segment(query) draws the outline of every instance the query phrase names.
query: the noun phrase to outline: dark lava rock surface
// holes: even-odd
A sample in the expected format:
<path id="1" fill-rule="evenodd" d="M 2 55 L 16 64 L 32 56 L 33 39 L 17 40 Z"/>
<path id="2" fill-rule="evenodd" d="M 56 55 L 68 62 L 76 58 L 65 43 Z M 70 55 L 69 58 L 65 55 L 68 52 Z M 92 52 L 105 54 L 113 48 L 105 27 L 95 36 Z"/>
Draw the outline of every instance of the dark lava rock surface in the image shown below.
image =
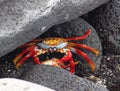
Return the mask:
<path id="1" fill-rule="evenodd" d="M 110 55 L 103 56 L 103 57 L 100 69 L 99 70 L 97 75 L 100 79 L 104 79 L 106 82 L 106 84 L 105 84 L 110 91 L 119 91 L 120 89 L 120 55 L 114 55 L 108 54 Z"/>
<path id="2" fill-rule="evenodd" d="M 120 0 L 110 0 L 112 1 L 106 4 L 101 6 L 101 7 L 96 9 L 88 14 L 88 19 L 89 23 L 91 23 L 97 31 L 99 35 L 102 42 L 103 48 L 105 55 L 108 51 L 108 53 L 120 55 Z"/>
<path id="3" fill-rule="evenodd" d="M 21 78 L 22 79 L 33 82 L 39 84 L 43 85 L 56 90 L 59 91 L 108 91 L 107 89 L 100 85 L 97 85 L 92 82 L 89 81 L 82 78 L 78 77 L 74 75 L 70 75 L 72 74 L 62 69 L 56 67 L 43 65 L 34 65 L 36 66 L 32 66 L 34 67 L 32 68 L 27 72 L 24 74 L 23 75 Z"/>

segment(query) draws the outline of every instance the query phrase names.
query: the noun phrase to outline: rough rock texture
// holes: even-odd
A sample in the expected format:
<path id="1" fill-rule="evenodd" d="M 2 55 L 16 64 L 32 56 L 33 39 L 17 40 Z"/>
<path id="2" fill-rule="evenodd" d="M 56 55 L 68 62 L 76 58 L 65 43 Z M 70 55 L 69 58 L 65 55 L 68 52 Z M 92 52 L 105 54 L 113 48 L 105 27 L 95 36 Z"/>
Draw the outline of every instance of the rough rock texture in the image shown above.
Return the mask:
<path id="1" fill-rule="evenodd" d="M 30 82 L 17 79 L 11 78 L 3 78 L 5 79 L 0 79 L 0 91 L 56 91 L 54 90 L 53 90 L 47 87 L 40 85 L 35 84 Z"/>
<path id="2" fill-rule="evenodd" d="M 56 24 L 64 22 L 77 17 L 84 14 L 93 9 L 105 3 L 110 0 L 2 0 L 0 3 L 0 56 L 2 56 L 7 53 L 11 51 L 17 47 L 18 46 L 36 37 L 48 29 L 52 26 Z"/>
<path id="3" fill-rule="evenodd" d="M 88 38 L 87 38 L 83 40 L 74 41 L 72 42 L 82 43 L 97 49 L 99 50 L 99 55 L 97 56 L 89 51 L 88 51 L 84 49 L 79 49 L 81 50 L 88 54 L 89 58 L 95 63 L 96 67 L 96 69 L 99 68 L 101 60 L 102 54 L 102 52 L 101 43 L 97 34 L 94 28 L 82 19 L 81 18 L 77 18 L 77 19 L 72 20 L 68 22 L 54 26 L 37 38 L 50 37 L 68 37 L 80 36 L 82 35 L 89 29 L 93 30 L 92 31 Z M 33 61 L 32 59 L 28 59 L 19 69 L 20 70 L 15 70 L 15 66 L 12 61 L 19 53 L 23 51 L 23 49 L 19 49 L 19 48 L 5 56 L 0 58 L 0 77 L 4 78 L 5 77 L 15 77 L 19 78 L 23 72 L 25 72 L 34 65 Z M 73 57 L 74 61 L 79 61 L 79 63 L 80 64 L 76 65 L 76 75 L 82 76 L 87 74 L 90 75 L 91 71 L 89 66 L 85 60 L 76 53 L 77 54 L 73 54 Z M 62 55 L 55 53 L 56 54 L 49 55 L 50 59 L 52 57 L 62 58 Z M 48 57 L 48 55 L 43 54 L 45 55 L 40 55 L 39 57 L 41 61 Z"/>
<path id="4" fill-rule="evenodd" d="M 103 59 L 101 64 L 101 68 L 98 73 L 100 74 L 98 75 L 99 77 L 100 78 L 105 80 L 106 81 L 106 85 L 109 90 L 112 91 L 119 91 L 120 89 L 120 55 L 110 55 L 110 54 L 106 56 L 103 56 Z"/>
<path id="5" fill-rule="evenodd" d="M 32 69 L 31 68 L 29 72 L 26 72 L 22 78 L 22 79 L 36 83 L 43 85 L 56 90 L 59 91 L 108 91 L 108 90 L 99 84 L 98 85 L 93 83 L 89 81 L 78 77 L 74 75 L 72 75 L 68 72 L 62 69 L 57 68 L 57 67 L 42 65 L 38 65 L 34 66 Z"/>
<path id="6" fill-rule="evenodd" d="M 102 41 L 102 43 L 105 55 L 108 51 L 108 53 L 117 54 L 119 55 L 120 53 L 120 0 L 113 0 L 107 4 L 102 6 L 94 11 L 93 11 L 89 14 L 88 15 L 89 22 L 91 22 L 91 23 L 95 28 L 98 32 L 98 34 L 99 34 Z"/>

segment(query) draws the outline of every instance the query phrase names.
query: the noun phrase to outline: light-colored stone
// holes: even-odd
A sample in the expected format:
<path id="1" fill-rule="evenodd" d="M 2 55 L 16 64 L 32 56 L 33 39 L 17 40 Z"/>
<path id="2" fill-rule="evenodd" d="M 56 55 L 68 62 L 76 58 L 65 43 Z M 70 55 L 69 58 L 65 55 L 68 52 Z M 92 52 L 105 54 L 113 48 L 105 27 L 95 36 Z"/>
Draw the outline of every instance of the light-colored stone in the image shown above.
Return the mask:
<path id="1" fill-rule="evenodd" d="M 49 88 L 41 85 L 39 85 L 29 82 L 22 80 L 11 78 L 3 78 L 5 79 L 0 79 L 0 91 L 56 91 L 54 90 Z"/>

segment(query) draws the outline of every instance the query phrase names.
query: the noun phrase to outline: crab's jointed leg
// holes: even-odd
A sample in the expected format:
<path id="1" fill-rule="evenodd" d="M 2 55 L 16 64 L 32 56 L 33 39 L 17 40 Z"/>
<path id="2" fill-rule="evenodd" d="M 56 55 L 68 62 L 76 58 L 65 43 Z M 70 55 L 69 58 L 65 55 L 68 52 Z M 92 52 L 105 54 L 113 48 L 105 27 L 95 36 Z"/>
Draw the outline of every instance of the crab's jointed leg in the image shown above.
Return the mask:
<path id="1" fill-rule="evenodd" d="M 18 48 L 29 47 L 27 46 L 32 46 L 36 44 L 42 40 L 40 39 L 35 39 L 31 41 L 18 47 Z"/>
<path id="2" fill-rule="evenodd" d="M 65 65 L 61 65 L 62 68 L 67 69 L 65 68 L 70 68 L 72 66 L 69 64 Z M 79 62 L 78 61 L 73 64 L 77 65 Z"/>
<path id="3" fill-rule="evenodd" d="M 91 31 L 90 29 L 83 35 L 78 37 L 66 38 L 65 39 L 69 41 L 72 40 L 81 40 L 85 39 L 90 35 Z"/>
<path id="4" fill-rule="evenodd" d="M 88 50 L 94 53 L 95 55 L 96 53 L 96 57 L 99 53 L 99 51 L 94 48 L 92 48 L 84 44 L 79 44 L 70 42 L 69 41 L 68 46 L 79 48 L 83 48 Z"/>
<path id="5" fill-rule="evenodd" d="M 32 52 L 30 52 L 30 53 L 26 55 L 17 63 L 16 62 L 16 67 L 18 70 L 19 66 L 20 66 L 30 57 L 32 56 Z"/>
<path id="6" fill-rule="evenodd" d="M 88 63 L 90 66 L 92 71 L 94 71 L 95 67 L 95 64 L 91 61 L 93 60 L 89 60 L 91 59 L 87 56 L 87 54 L 80 50 L 76 48 L 70 47 L 72 48 L 70 48 L 72 52 L 76 53 L 83 57 Z"/>
<path id="7" fill-rule="evenodd" d="M 35 48 L 35 46 L 32 46 L 27 48 L 19 54 L 13 61 L 16 66 L 16 64 L 25 54 L 26 54 Z"/>
<path id="8" fill-rule="evenodd" d="M 35 46 L 28 47 L 27 49 L 26 49 L 18 55 L 13 61 L 16 66 L 16 67 L 18 69 L 20 65 L 22 65 L 29 57 L 32 57 L 34 61 L 36 64 L 40 64 L 39 58 L 37 57 L 36 51 L 33 50 L 35 49 Z M 25 55 L 26 53 L 27 55 Z M 28 53 L 28 54 L 27 53 Z M 24 55 L 25 55 L 25 56 Z M 24 57 L 23 56 L 24 56 Z M 22 57 L 23 57 L 23 58 Z M 19 62 L 18 62 L 19 61 Z"/>
<path id="9" fill-rule="evenodd" d="M 34 58 L 33 56 L 33 53 L 31 52 L 28 54 L 23 58 L 16 64 L 16 68 L 18 69 L 20 65 L 21 66 L 29 57 L 32 57 L 33 57 L 33 58 L 33 59 L 36 64 L 40 64 L 39 58 L 35 55 L 34 54 Z"/>

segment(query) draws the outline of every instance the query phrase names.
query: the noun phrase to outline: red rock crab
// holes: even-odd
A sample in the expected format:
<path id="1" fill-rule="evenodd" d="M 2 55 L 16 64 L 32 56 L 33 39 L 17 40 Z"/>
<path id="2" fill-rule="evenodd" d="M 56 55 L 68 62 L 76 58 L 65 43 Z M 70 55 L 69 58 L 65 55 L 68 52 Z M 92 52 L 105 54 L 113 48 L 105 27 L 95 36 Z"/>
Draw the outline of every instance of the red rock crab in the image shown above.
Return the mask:
<path id="1" fill-rule="evenodd" d="M 92 61 L 87 55 L 87 54 L 79 49 L 80 48 L 82 48 L 90 51 L 96 54 L 97 55 L 98 55 L 99 51 L 95 49 L 88 46 L 84 44 L 80 44 L 72 42 L 70 41 L 78 40 L 82 40 L 88 37 L 91 32 L 90 28 L 84 35 L 76 37 L 68 38 L 61 38 L 57 37 L 53 38 L 55 37 L 40 39 L 36 39 L 21 46 L 19 47 L 21 48 L 26 47 L 26 49 L 21 52 L 13 61 L 16 66 L 16 68 L 20 68 L 18 67 L 20 66 L 30 57 L 32 57 L 35 63 L 37 64 L 47 64 L 45 62 L 51 61 L 50 60 L 46 61 L 43 63 L 42 63 L 38 57 L 38 55 L 39 55 L 49 52 L 58 52 L 66 54 L 61 58 L 60 57 L 59 61 L 55 61 L 57 59 L 53 59 L 56 63 L 57 64 L 59 63 L 62 69 L 63 68 L 67 68 L 68 65 L 63 64 L 66 62 L 69 62 L 70 72 L 73 73 L 74 73 L 75 69 L 75 63 L 72 56 L 72 52 L 73 52 L 81 56 L 87 61 L 90 66 L 92 71 L 94 71 L 95 67 L 95 65 Z M 50 64 L 53 65 L 55 64 Z"/>

